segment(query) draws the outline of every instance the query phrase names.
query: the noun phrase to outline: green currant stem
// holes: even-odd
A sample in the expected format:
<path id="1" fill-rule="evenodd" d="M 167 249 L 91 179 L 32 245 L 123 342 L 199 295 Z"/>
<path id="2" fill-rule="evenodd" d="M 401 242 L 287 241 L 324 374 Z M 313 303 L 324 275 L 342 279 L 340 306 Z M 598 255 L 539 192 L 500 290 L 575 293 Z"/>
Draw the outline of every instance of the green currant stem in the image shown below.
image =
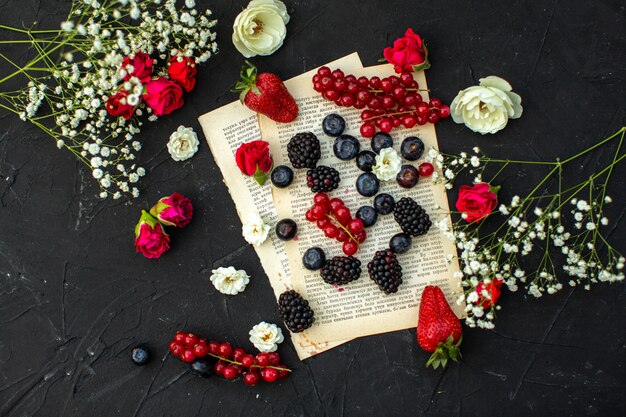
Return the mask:
<path id="1" fill-rule="evenodd" d="M 207 355 L 223 361 L 227 362 L 231 364 L 235 364 L 243 367 L 243 363 L 223 357 L 215 354 L 209 353 L 207 353 Z M 250 367 L 253 368 L 272 368 L 278 370 L 290 372 L 292 372 L 293 371 L 287 368 L 278 367 L 270 365 L 264 366 L 254 364 Z"/>
<path id="2" fill-rule="evenodd" d="M 430 92 L 430 90 L 428 89 L 410 88 L 406 88 L 406 91 L 421 91 Z M 384 92 L 380 89 L 367 89 L 371 92 L 376 93 L 381 93 Z"/>
<path id="3" fill-rule="evenodd" d="M 326 214 L 326 216 L 330 219 L 335 221 L 340 228 L 346 232 L 349 236 L 350 240 L 354 241 L 358 248 L 360 245 L 358 241 L 356 239 L 350 232 L 347 228 L 342 225 L 335 217 L 329 214 Z"/>
<path id="4" fill-rule="evenodd" d="M 384 117 L 394 116 L 399 115 L 410 114 L 415 113 L 415 109 L 411 110 L 409 110 L 402 112 L 388 113 L 381 115 L 379 115 L 364 119 L 361 120 L 365 122 L 373 120 Z"/>

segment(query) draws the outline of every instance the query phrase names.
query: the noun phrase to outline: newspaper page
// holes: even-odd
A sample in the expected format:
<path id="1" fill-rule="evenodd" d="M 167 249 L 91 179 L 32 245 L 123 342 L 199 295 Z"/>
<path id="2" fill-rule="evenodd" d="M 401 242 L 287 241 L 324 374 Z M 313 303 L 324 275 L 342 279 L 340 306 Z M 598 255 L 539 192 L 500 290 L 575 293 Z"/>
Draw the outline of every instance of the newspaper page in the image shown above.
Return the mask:
<path id="1" fill-rule="evenodd" d="M 239 216 L 243 223 L 247 213 L 258 211 L 267 223 L 274 225 L 279 219 L 272 198 L 272 187 L 269 182 L 260 188 L 251 177 L 242 176 L 235 162 L 234 154 L 241 143 L 261 138 L 268 140 L 260 131 L 256 113 L 237 101 L 203 115 L 199 118 L 205 137 L 216 162 L 222 173 L 226 185 L 233 199 Z M 293 288 L 290 279 L 291 274 L 284 243 L 272 232 L 265 243 L 254 248 L 268 277 L 276 297 L 285 290 Z M 347 339 L 330 342 L 321 341 L 316 343 L 309 341 L 304 334 L 292 334 L 292 340 L 299 358 L 304 359 L 344 343 Z M 362 67 L 358 54 L 354 53 L 329 64 L 343 67 L 358 72 Z M 272 155 L 279 155 L 281 150 L 276 147 L 276 141 L 270 141 Z M 301 108 L 299 119 L 307 116 Z M 311 79 L 308 74 L 306 79 Z"/>
<path id="2" fill-rule="evenodd" d="M 319 271 L 309 271 L 302 267 L 301 257 L 309 247 L 318 246 L 325 250 L 327 258 L 342 256 L 341 243 L 325 237 L 322 231 L 305 219 L 305 211 L 312 206 L 313 195 L 306 185 L 306 170 L 297 170 L 294 183 L 286 189 L 272 189 L 278 217 L 294 219 L 298 225 L 298 239 L 288 242 L 286 246 L 293 287 L 309 301 L 315 313 L 316 320 L 313 326 L 303 334 L 312 343 L 327 342 L 416 327 L 421 292 L 426 285 L 439 285 L 458 316 L 462 316 L 464 307 L 454 303 L 462 291 L 460 280 L 453 275 L 459 268 L 457 260 L 447 261 L 446 254 L 456 253 L 454 245 L 435 226 L 425 235 L 413 239 L 412 248 L 406 253 L 398 256 L 403 272 L 403 281 L 396 294 L 385 295 L 370 278 L 367 272 L 367 264 L 373 257 L 375 251 L 387 248 L 391 237 L 401 231 L 392 214 L 378 217 L 377 223 L 367 230 L 367 238 L 355 256 L 361 260 L 362 277 L 350 284 L 338 287 L 327 284 L 320 278 Z M 323 118 L 329 113 L 337 113 L 346 119 L 346 132 L 360 139 L 360 109 L 338 107 L 313 90 L 311 79 L 298 77 L 285 83 L 297 102 L 302 113 L 294 123 L 284 125 L 275 123 L 264 116 L 260 116 L 260 126 L 265 138 L 271 141 L 275 165 L 289 163 L 286 148 L 289 139 L 298 132 L 310 131 L 317 135 L 322 145 L 322 158 L 318 164 L 334 167 L 341 174 L 341 182 L 338 189 L 331 193 L 331 197 L 340 197 L 353 214 L 361 205 L 373 205 L 373 198 L 360 197 L 355 188 L 356 177 L 361 173 L 354 160 L 341 162 L 332 152 L 334 138 L 324 135 L 321 126 Z M 441 212 L 448 212 L 448 204 L 444 186 L 434 184 L 429 179 L 421 179 L 414 189 L 402 189 L 395 181 L 381 182 L 380 192 L 390 193 L 397 200 L 405 196 L 411 197 L 426 209 L 433 223 L 441 217 Z M 435 130 L 432 123 L 410 129 L 399 128 L 392 131 L 395 149 L 399 151 L 401 140 L 410 135 L 418 135 L 424 142 L 427 150 L 438 145 Z M 384 77 L 394 75 L 393 67 L 387 64 L 363 69 L 353 74 Z M 413 74 L 421 89 L 428 88 L 423 71 Z M 369 140 L 361 139 L 361 149 L 370 149 Z M 427 92 L 420 92 L 427 101 Z M 348 74 L 351 69 L 341 68 Z M 331 70 L 340 66 L 330 66 Z"/>

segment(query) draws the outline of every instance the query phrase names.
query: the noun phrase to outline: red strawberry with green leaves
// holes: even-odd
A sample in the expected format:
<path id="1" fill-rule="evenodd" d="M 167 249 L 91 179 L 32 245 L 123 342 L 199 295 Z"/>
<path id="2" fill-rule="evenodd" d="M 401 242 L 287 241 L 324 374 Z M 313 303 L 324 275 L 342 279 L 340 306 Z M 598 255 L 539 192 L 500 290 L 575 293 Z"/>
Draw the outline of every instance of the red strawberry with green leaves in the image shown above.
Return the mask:
<path id="1" fill-rule="evenodd" d="M 440 366 L 445 367 L 449 358 L 457 362 L 461 355 L 459 349 L 462 339 L 462 331 L 461 324 L 459 320 L 451 309 L 441 289 L 437 286 L 426 286 L 423 291 L 419 312 L 417 331 L 417 340 L 419 344 L 425 351 L 433 353 L 426 364 L 427 367 L 432 365 L 434 369 Z"/>
<path id="2" fill-rule="evenodd" d="M 257 69 L 246 60 L 246 64 L 242 68 L 241 75 L 241 80 L 237 82 L 233 90 L 235 92 L 240 92 L 240 100 L 249 108 L 268 117 L 276 122 L 287 123 L 292 122 L 298 116 L 298 107 L 294 99 L 289 92 L 280 77 L 272 73 L 263 73 L 257 74 Z"/>

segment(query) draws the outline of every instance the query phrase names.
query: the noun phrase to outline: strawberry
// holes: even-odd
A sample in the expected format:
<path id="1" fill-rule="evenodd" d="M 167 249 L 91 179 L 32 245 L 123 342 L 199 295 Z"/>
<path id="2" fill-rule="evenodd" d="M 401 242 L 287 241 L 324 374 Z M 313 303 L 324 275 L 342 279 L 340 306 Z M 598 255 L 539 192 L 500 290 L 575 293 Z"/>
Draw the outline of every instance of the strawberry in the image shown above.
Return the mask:
<path id="1" fill-rule="evenodd" d="M 445 367 L 449 359 L 456 361 L 461 357 L 459 349 L 462 339 L 462 333 L 461 324 L 459 320 L 451 309 L 441 289 L 437 286 L 426 286 L 423 291 L 419 310 L 419 314 L 417 330 L 417 340 L 419 344 L 425 351 L 433 353 L 426 364 L 427 367 L 431 365 L 435 369 L 439 366 Z"/>
<path id="2" fill-rule="evenodd" d="M 240 92 L 240 98 L 241 102 L 251 109 L 266 116 L 275 121 L 283 123 L 288 123 L 294 121 L 298 114 L 298 107 L 294 99 L 288 91 L 280 77 L 272 73 L 263 73 L 257 74 L 257 69 L 246 60 L 246 64 L 242 68 L 241 75 L 241 80 L 237 82 L 233 90 L 235 92 Z"/>

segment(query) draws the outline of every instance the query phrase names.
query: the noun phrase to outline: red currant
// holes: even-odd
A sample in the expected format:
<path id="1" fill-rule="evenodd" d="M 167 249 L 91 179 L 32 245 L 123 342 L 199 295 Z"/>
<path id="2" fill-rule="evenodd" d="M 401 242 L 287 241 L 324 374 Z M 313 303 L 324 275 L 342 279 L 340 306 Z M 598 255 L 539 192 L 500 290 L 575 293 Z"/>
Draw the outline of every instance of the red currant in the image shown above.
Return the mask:
<path id="1" fill-rule="evenodd" d="M 310 209 L 306 211 L 305 216 L 306 220 L 307 220 L 311 222 L 316 220 L 315 217 L 314 217 L 311 209 Z"/>
<path id="2" fill-rule="evenodd" d="M 326 218 L 326 214 L 328 211 L 326 206 L 320 204 L 316 204 L 312 207 L 311 211 L 313 217 L 318 220 Z"/>
<path id="3" fill-rule="evenodd" d="M 269 357 L 267 353 L 262 353 L 264 352 L 257 354 L 255 358 L 256 364 L 258 364 L 260 366 L 268 366 L 269 364 Z"/>
<path id="4" fill-rule="evenodd" d="M 186 334 L 183 341 L 185 346 L 190 348 L 194 346 L 197 342 L 198 341 L 198 337 L 195 334 L 189 333 L 187 334 Z"/>
<path id="5" fill-rule="evenodd" d="M 260 377 L 259 374 L 253 371 L 247 371 L 243 376 L 244 383 L 249 386 L 254 386 L 260 381 Z"/>
<path id="6" fill-rule="evenodd" d="M 401 72 L 400 79 L 401 83 L 405 86 L 410 86 L 413 81 L 413 77 L 412 73 L 408 72 L 403 72 L 402 74 Z"/>
<path id="7" fill-rule="evenodd" d="M 418 171 L 420 176 L 427 177 L 432 175 L 434 171 L 434 167 L 431 163 L 427 162 L 423 162 L 425 163 L 421 163 L 418 167 Z"/>
<path id="8" fill-rule="evenodd" d="M 322 92 L 324 91 L 323 84 L 322 86 L 321 82 L 315 82 L 313 85 L 314 90 L 317 92 Z"/>
<path id="9" fill-rule="evenodd" d="M 394 107 L 396 104 L 396 102 L 393 97 L 385 95 L 385 96 L 382 97 L 382 106 L 383 108 L 388 109 Z"/>
<path id="10" fill-rule="evenodd" d="M 441 100 L 437 98 L 432 98 L 429 103 L 431 108 L 432 107 L 439 108 L 442 104 Z"/>
<path id="11" fill-rule="evenodd" d="M 278 375 L 278 379 L 283 379 L 287 377 L 289 375 L 289 371 L 284 370 L 280 369 L 277 369 Z M 281 364 L 278 364 L 277 367 L 282 368 L 286 368 L 286 366 Z"/>
<path id="12" fill-rule="evenodd" d="M 345 80 L 349 83 L 355 83 L 357 82 L 357 78 L 353 75 L 350 74 L 350 75 L 345 76 Z"/>
<path id="13" fill-rule="evenodd" d="M 361 136 L 362 136 L 366 138 L 370 138 L 374 136 L 376 130 L 374 126 L 371 122 L 366 122 L 361 126 L 360 131 Z"/>
<path id="14" fill-rule="evenodd" d="M 320 82 L 321 78 L 322 77 L 318 74 L 315 74 L 312 78 L 313 83 L 315 83 Z"/>
<path id="15" fill-rule="evenodd" d="M 330 224 L 330 220 L 328 218 L 324 218 L 316 221 L 316 224 L 319 229 L 323 229 L 329 225 Z"/>
<path id="16" fill-rule="evenodd" d="M 182 344 L 175 341 L 172 341 L 169 346 L 170 351 L 173 355 L 178 356 L 184 351 L 184 347 Z"/>
<path id="17" fill-rule="evenodd" d="M 392 96 L 397 99 L 399 100 L 405 97 L 406 93 L 406 91 L 404 87 L 398 86 L 392 90 Z"/>
<path id="18" fill-rule="evenodd" d="M 276 369 L 272 368 L 266 368 L 261 371 L 261 375 L 262 377 L 265 381 L 270 383 L 275 381 L 278 377 L 278 373 Z"/>
<path id="19" fill-rule="evenodd" d="M 218 355 L 219 353 L 219 346 L 220 346 L 219 342 L 215 341 L 210 341 L 208 344 L 208 349 L 211 354 Z"/>
<path id="20" fill-rule="evenodd" d="M 411 93 L 409 93 L 403 98 L 402 102 L 405 106 L 410 107 L 411 107 L 417 104 L 418 102 L 415 95 Z"/>
<path id="21" fill-rule="evenodd" d="M 331 76 L 336 79 L 340 79 L 344 78 L 344 73 L 342 70 L 338 69 L 332 71 Z"/>
<path id="22" fill-rule="evenodd" d="M 359 91 L 359 89 L 358 85 L 354 82 L 351 83 L 349 82 L 348 81 L 347 92 L 354 95 Z"/>
<path id="23" fill-rule="evenodd" d="M 323 66 L 319 68 L 317 73 L 321 76 L 323 77 L 326 76 L 330 76 L 331 74 L 331 72 L 329 68 L 325 66 Z"/>
<path id="24" fill-rule="evenodd" d="M 174 338 L 174 342 L 175 341 L 182 344 L 184 343 L 184 340 L 186 335 L 184 332 L 178 331 L 180 332 L 177 332 Z"/>
<path id="25" fill-rule="evenodd" d="M 375 96 L 368 101 L 367 106 L 371 109 L 380 109 L 382 105 L 382 102 L 380 98 Z"/>
<path id="26" fill-rule="evenodd" d="M 253 365 L 255 361 L 254 356 L 250 355 L 251 354 L 246 354 L 241 358 L 241 362 L 244 367 L 249 368 Z"/>
<path id="27" fill-rule="evenodd" d="M 358 84 L 360 88 L 367 88 L 369 85 L 369 80 L 367 77 L 363 76 L 362 76 L 357 79 L 357 84 Z"/>
<path id="28" fill-rule="evenodd" d="M 386 78 L 385 78 L 381 80 L 380 87 L 381 90 L 386 93 L 387 92 L 391 91 L 393 87 L 393 84 L 390 79 Z"/>
<path id="29" fill-rule="evenodd" d="M 393 127 L 399 127 L 401 124 L 401 120 L 398 118 L 394 116 L 393 115 L 391 119 Z"/>
<path id="30" fill-rule="evenodd" d="M 242 374 L 244 370 L 244 369 L 241 365 L 235 364 L 230 365 L 234 368 L 237 374 L 238 375 Z"/>
<path id="31" fill-rule="evenodd" d="M 351 216 L 350 211 L 347 207 L 343 206 L 338 208 L 334 211 L 335 217 L 339 223 L 345 226 L 346 225 L 350 222 Z"/>
<path id="32" fill-rule="evenodd" d="M 349 238 L 349 236 L 347 232 L 343 230 L 339 230 L 339 232 L 336 238 L 337 241 L 342 242 L 346 242 Z"/>
<path id="33" fill-rule="evenodd" d="M 393 129 L 393 125 L 390 119 L 382 119 L 379 127 L 382 132 L 389 133 Z"/>
<path id="34" fill-rule="evenodd" d="M 325 76 L 327 77 L 321 77 L 320 83 L 323 89 L 326 90 L 332 88 L 333 84 L 333 79 L 330 77 Z"/>
<path id="35" fill-rule="evenodd" d="M 363 223 L 361 219 L 356 218 L 351 220 L 350 221 L 347 227 L 350 232 L 351 233 L 355 234 L 361 231 L 364 227 Z"/>
<path id="36" fill-rule="evenodd" d="M 339 198 L 332 198 L 329 202 L 330 209 L 331 209 L 334 214 L 339 207 L 343 207 L 344 205 L 343 201 Z"/>
<path id="37" fill-rule="evenodd" d="M 334 90 L 329 89 L 325 91 L 324 90 L 323 97 L 330 101 L 334 101 L 338 100 L 339 96 L 339 92 Z"/>
<path id="38" fill-rule="evenodd" d="M 193 351 L 194 355 L 201 358 L 206 356 L 208 353 L 208 348 L 206 344 L 203 344 L 199 343 L 194 346 Z"/>
<path id="39" fill-rule="evenodd" d="M 226 342 L 219 344 L 219 355 L 226 358 L 229 358 L 232 353 L 232 348 L 230 344 L 231 343 Z"/>
<path id="40" fill-rule="evenodd" d="M 414 127 L 417 122 L 417 120 L 415 116 L 410 114 L 408 115 L 403 116 L 402 121 L 403 126 L 407 128 L 411 128 Z"/>
<path id="41" fill-rule="evenodd" d="M 369 81 L 369 86 L 374 89 L 379 89 L 381 82 L 380 78 L 376 76 L 373 76 Z"/>
<path id="42" fill-rule="evenodd" d="M 361 120 L 365 121 L 373 117 L 374 115 L 375 114 L 371 111 L 369 110 L 365 110 L 360 114 Z"/>
<path id="43" fill-rule="evenodd" d="M 339 232 L 338 228 L 334 225 L 331 224 L 324 228 L 324 233 L 327 237 L 332 239 L 336 238 Z"/>
<path id="44" fill-rule="evenodd" d="M 439 122 L 440 118 L 440 114 L 438 109 L 434 108 L 432 108 L 428 117 L 428 121 L 431 123 L 435 124 Z"/>
<path id="45" fill-rule="evenodd" d="M 430 111 L 428 104 L 424 102 L 421 102 L 416 105 L 416 112 L 418 116 L 428 117 L 428 115 Z"/>
<path id="46" fill-rule="evenodd" d="M 232 379 L 236 377 L 237 376 L 237 372 L 235 368 L 231 365 L 227 365 L 224 369 L 223 372 L 223 376 L 227 379 Z"/>
<path id="47" fill-rule="evenodd" d="M 224 370 L 226 367 L 226 363 L 222 361 L 219 361 L 215 363 L 213 367 L 214 371 L 214 374 L 219 375 L 223 375 L 224 371 Z"/>
<path id="48" fill-rule="evenodd" d="M 428 116 L 424 116 L 418 115 L 417 120 L 417 124 L 420 125 L 425 125 L 428 121 Z"/>
<path id="49" fill-rule="evenodd" d="M 441 105 L 440 108 L 440 114 L 441 118 L 446 118 L 450 116 L 450 107 L 447 105 Z"/>
<path id="50" fill-rule="evenodd" d="M 182 361 L 189 363 L 194 361 L 195 360 L 195 356 L 192 350 L 190 349 L 185 349 L 180 356 Z"/>
<path id="51" fill-rule="evenodd" d="M 356 243 L 351 240 L 350 240 L 343 243 L 342 249 L 345 255 L 350 256 L 354 255 L 358 250 L 358 246 Z"/>
<path id="52" fill-rule="evenodd" d="M 364 242 L 366 240 L 367 234 L 365 230 L 361 230 L 361 231 L 355 234 L 354 237 L 357 241 L 360 244 Z"/>
<path id="53" fill-rule="evenodd" d="M 356 95 L 357 100 L 365 102 L 369 102 L 371 95 L 368 90 L 361 90 L 357 92 Z"/>
<path id="54" fill-rule="evenodd" d="M 347 89 L 347 82 L 343 79 L 335 79 L 333 86 L 336 91 L 341 92 Z"/>
<path id="55" fill-rule="evenodd" d="M 356 101 L 354 97 L 355 96 L 353 96 L 349 94 L 345 94 L 341 96 L 340 100 L 343 106 L 350 107 L 354 105 Z"/>
<path id="56" fill-rule="evenodd" d="M 270 365 L 276 366 L 277 365 L 280 363 L 280 355 L 276 352 L 270 352 L 268 354 Z"/>
<path id="57" fill-rule="evenodd" d="M 313 202 L 316 204 L 325 205 L 329 202 L 329 198 L 328 194 L 324 193 L 316 193 L 313 198 Z"/>
<path id="58" fill-rule="evenodd" d="M 232 351 L 233 355 L 233 359 L 240 362 L 242 357 L 246 354 L 243 348 L 237 347 L 239 348 L 236 348 Z"/>
<path id="59" fill-rule="evenodd" d="M 354 104 L 353 106 L 354 108 L 359 110 L 365 108 L 366 106 L 366 102 L 360 101 L 357 100 Z"/>

